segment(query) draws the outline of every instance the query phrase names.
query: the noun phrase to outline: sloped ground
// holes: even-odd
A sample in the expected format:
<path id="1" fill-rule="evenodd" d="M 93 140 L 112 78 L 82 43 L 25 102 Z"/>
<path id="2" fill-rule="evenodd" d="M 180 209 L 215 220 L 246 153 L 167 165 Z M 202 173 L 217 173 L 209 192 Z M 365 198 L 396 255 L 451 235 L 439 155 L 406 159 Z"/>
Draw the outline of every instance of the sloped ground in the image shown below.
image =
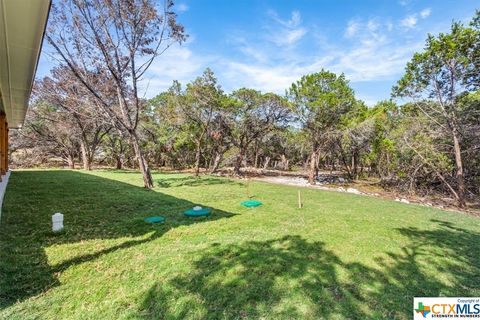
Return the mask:
<path id="1" fill-rule="evenodd" d="M 480 219 L 467 215 L 358 195 L 302 188 L 303 208 L 297 209 L 297 187 L 205 176 L 197 179 L 185 174 L 155 174 L 156 189 L 150 192 L 141 188 L 141 177 L 137 173 L 121 171 L 97 171 L 89 173 L 80 171 L 53 170 L 49 171 L 20 171 L 12 173 L 0 224 L 0 319 L 232 319 L 245 318 L 290 319 L 294 318 L 319 319 L 412 318 L 414 296 L 480 296 Z M 213 208 L 210 218 L 188 219 L 180 213 L 197 204 Z M 60 234 L 51 234 L 50 217 L 53 212 L 64 212 L 66 230 Z M 167 219 L 164 225 L 144 224 L 143 217 L 162 213 Z M 244 208 L 238 203 L 248 198 L 260 199 L 265 205 L 255 209 Z"/>
<path id="2" fill-rule="evenodd" d="M 455 200 L 444 194 L 437 193 L 433 193 L 426 195 L 411 194 L 392 189 L 386 191 L 380 184 L 379 179 L 371 178 L 351 181 L 347 179 L 346 174 L 340 171 L 330 171 L 320 170 L 317 179 L 316 185 L 309 185 L 307 177 L 309 172 L 303 171 L 287 171 L 247 167 L 242 170 L 243 176 L 240 178 L 294 186 L 314 188 L 324 190 L 353 193 L 393 200 L 406 203 L 413 203 L 430 207 L 460 212 L 480 217 L 480 198 L 468 196 L 466 208 L 459 208 L 456 204 Z M 223 170 L 220 174 L 224 176 L 231 176 L 234 169 L 228 168 Z"/>

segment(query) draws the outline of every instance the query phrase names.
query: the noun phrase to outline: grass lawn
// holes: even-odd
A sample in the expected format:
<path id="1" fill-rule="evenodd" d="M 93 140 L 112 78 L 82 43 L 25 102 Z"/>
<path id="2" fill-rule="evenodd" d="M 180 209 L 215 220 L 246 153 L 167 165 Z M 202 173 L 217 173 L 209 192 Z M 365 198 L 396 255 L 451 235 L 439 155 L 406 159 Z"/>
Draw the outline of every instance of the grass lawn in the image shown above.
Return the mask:
<path id="1" fill-rule="evenodd" d="M 303 209 L 297 209 L 297 188 L 257 182 L 247 185 L 238 181 L 206 176 L 198 179 L 182 174 L 154 174 L 156 190 L 144 191 L 139 173 L 121 171 L 17 171 L 12 173 L 6 195 L 0 226 L 0 319 L 254 319 L 346 319 L 387 318 L 411 319 L 414 296 L 480 296 L 480 219 L 463 214 L 362 196 L 302 188 Z M 212 207 L 212 215 L 207 218 L 186 218 L 181 213 L 196 204 Z M 60 234 L 51 234 L 51 213 L 64 212 L 66 230 Z M 264 202 L 263 206 L 252 210 L 238 204 L 249 195 Z M 147 225 L 142 218 L 157 213 L 168 218 L 163 225 Z"/>

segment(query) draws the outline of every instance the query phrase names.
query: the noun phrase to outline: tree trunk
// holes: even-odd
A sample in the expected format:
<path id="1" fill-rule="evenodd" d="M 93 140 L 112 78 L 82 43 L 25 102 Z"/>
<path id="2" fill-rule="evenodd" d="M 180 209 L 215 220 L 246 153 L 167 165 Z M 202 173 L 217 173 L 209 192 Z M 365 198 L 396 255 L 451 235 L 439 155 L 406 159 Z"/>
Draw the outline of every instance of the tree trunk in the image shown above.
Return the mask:
<path id="1" fill-rule="evenodd" d="M 201 150 L 201 143 L 199 140 L 196 145 L 195 163 L 195 177 L 198 177 L 199 175 L 200 168 Z"/>
<path id="2" fill-rule="evenodd" d="M 140 147 L 137 135 L 134 131 L 130 132 L 132 146 L 133 146 L 136 157 L 138 161 L 139 168 L 143 178 L 144 182 L 144 187 L 148 189 L 154 188 L 153 187 L 153 180 L 151 174 Z"/>
<path id="3" fill-rule="evenodd" d="M 122 159 L 121 161 L 121 157 L 122 156 L 118 155 L 114 158 L 116 158 L 116 169 L 120 170 L 123 168 Z"/>
<path id="4" fill-rule="evenodd" d="M 162 160 L 162 155 L 160 151 L 156 156 L 155 159 L 156 168 L 159 169 L 160 169 L 162 162 L 163 158 Z"/>
<path id="5" fill-rule="evenodd" d="M 240 175 L 240 170 L 243 160 L 245 153 L 245 151 L 243 147 L 240 150 L 239 154 L 237 156 L 234 168 L 234 175 Z"/>
<path id="6" fill-rule="evenodd" d="M 310 159 L 310 168 L 309 172 L 308 181 L 310 185 L 315 185 L 316 181 L 315 182 L 316 160 L 316 154 L 315 150 L 313 151 L 312 151 Z"/>
<path id="7" fill-rule="evenodd" d="M 212 168 L 211 167 L 210 173 L 215 173 L 218 169 L 223 157 L 223 153 L 219 151 L 216 151 L 216 152 Z"/>
<path id="8" fill-rule="evenodd" d="M 346 172 L 347 170 L 347 174 L 349 178 L 349 179 L 353 179 L 353 175 L 352 174 L 351 169 L 348 164 L 346 158 L 345 154 L 340 147 L 340 151 L 341 159 L 344 165 Z"/>
<path id="9" fill-rule="evenodd" d="M 272 159 L 268 156 L 266 156 L 265 159 L 263 166 L 263 169 L 267 169 L 270 161 Z"/>
<path id="10" fill-rule="evenodd" d="M 91 159 L 88 153 L 87 147 L 85 143 L 82 138 L 80 143 L 82 160 L 84 170 L 91 170 Z"/>
<path id="11" fill-rule="evenodd" d="M 67 162 L 70 170 L 71 169 L 75 169 L 75 163 L 74 156 L 70 154 L 67 157 Z"/>
<path id="12" fill-rule="evenodd" d="M 352 156 L 352 163 L 351 165 L 353 178 L 356 180 L 358 179 L 358 158 L 357 151 L 353 151 Z"/>
<path id="13" fill-rule="evenodd" d="M 282 170 L 288 171 L 289 169 L 289 161 L 286 157 L 285 154 L 282 154 L 281 157 L 281 164 Z"/>
<path id="14" fill-rule="evenodd" d="M 466 204 L 465 203 L 465 185 L 463 171 L 463 165 L 461 153 L 461 149 L 458 137 L 458 131 L 455 126 L 452 131 L 453 135 L 454 151 L 455 155 L 456 169 L 456 176 L 458 187 L 457 193 L 458 195 L 458 203 L 459 207 L 464 208 Z"/>

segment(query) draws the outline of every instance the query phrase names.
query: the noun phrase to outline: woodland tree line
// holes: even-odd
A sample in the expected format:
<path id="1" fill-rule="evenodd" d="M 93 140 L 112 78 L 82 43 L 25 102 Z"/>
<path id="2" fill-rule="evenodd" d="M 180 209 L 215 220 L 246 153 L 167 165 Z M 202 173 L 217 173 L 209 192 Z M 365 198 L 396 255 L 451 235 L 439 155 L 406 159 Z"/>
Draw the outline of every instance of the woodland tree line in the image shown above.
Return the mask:
<path id="1" fill-rule="evenodd" d="M 466 25 L 454 21 L 449 32 L 428 36 L 423 51 L 416 53 L 406 67 L 404 75 L 392 89 L 392 100 L 383 101 L 370 108 L 357 99 L 345 76 L 325 70 L 303 76 L 281 95 L 244 88 L 225 93 L 210 68 L 187 85 L 174 81 L 170 88 L 151 99 L 141 98 L 139 83 L 155 59 L 161 60 L 162 53 L 175 43 L 182 43 L 187 37 L 182 26 L 177 23 L 173 2 L 166 0 L 160 8 L 154 1 L 62 0 L 53 7 L 46 36 L 58 63 L 49 76 L 36 81 L 30 109 L 23 128 L 12 133 L 13 158 L 17 166 L 35 166 L 59 159 L 73 169 L 78 162 L 88 171 L 94 166 L 106 166 L 118 168 L 138 168 L 143 175 L 146 188 L 153 187 L 149 168 L 193 168 L 196 175 L 204 171 L 214 173 L 225 167 L 233 168 L 232 174 L 240 175 L 242 167 L 273 168 L 280 170 L 307 170 L 310 184 L 315 183 L 319 169 L 342 170 L 349 179 L 376 177 L 383 186 L 418 193 L 448 193 L 462 207 L 467 199 L 480 195 L 480 12 Z"/>

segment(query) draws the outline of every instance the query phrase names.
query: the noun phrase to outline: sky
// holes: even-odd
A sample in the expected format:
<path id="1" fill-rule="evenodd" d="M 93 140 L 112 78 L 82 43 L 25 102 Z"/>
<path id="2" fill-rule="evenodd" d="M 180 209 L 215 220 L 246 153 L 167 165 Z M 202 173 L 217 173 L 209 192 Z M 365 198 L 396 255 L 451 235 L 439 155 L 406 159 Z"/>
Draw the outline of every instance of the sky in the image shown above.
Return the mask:
<path id="1" fill-rule="evenodd" d="M 479 0 L 446 0 L 438 1 L 402 0 L 348 0 L 342 1 L 328 0 L 291 0 L 176 0 L 174 9 L 178 14 L 178 21 L 183 24 L 189 37 L 185 43 L 173 46 L 154 62 L 142 83 L 143 93 L 148 99 L 165 90 L 176 80 L 186 84 L 201 74 L 205 68 L 210 67 L 216 75 L 222 88 L 227 92 L 243 87 L 281 94 L 303 75 L 319 71 L 323 68 L 336 73 L 344 73 L 358 97 L 372 107 L 378 101 L 390 98 L 391 88 L 402 75 L 405 66 L 415 52 L 421 51 L 428 33 L 448 32 L 452 20 L 468 22 L 480 6 Z M 52 65 L 48 56 L 44 51 L 40 59 L 37 77 L 45 76 Z"/>

